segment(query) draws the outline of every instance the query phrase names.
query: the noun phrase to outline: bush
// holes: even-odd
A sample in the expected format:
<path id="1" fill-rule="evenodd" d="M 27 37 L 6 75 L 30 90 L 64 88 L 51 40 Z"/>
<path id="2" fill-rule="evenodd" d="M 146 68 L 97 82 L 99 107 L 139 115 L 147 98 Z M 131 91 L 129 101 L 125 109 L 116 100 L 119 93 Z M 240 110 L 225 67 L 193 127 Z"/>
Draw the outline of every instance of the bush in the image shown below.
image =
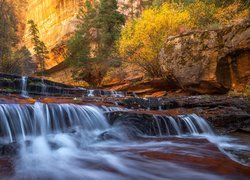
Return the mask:
<path id="1" fill-rule="evenodd" d="M 187 10 L 183 8 L 183 6 L 176 4 L 166 3 L 162 6 L 158 7 L 153 7 L 144 11 L 139 19 L 127 22 L 124 28 L 121 33 L 121 37 L 117 44 L 119 53 L 123 60 L 137 65 L 144 69 L 148 76 L 153 77 L 160 77 L 164 76 L 161 70 L 159 62 L 159 53 L 164 43 L 164 40 L 169 36 L 178 33 L 180 29 L 192 27 L 193 25 L 189 14 Z M 185 25 L 185 27 L 182 26 Z"/>

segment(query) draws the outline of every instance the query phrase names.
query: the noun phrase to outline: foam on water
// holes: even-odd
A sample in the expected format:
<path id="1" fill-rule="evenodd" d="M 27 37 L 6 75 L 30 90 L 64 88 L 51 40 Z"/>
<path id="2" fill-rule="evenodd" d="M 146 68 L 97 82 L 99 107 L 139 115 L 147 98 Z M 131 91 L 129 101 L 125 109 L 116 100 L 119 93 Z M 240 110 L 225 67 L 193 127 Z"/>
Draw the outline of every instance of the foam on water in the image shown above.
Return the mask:
<path id="1" fill-rule="evenodd" d="M 104 115 L 106 112 L 119 111 L 125 111 L 125 109 L 69 104 L 44 104 L 39 102 L 32 105 L 4 104 L 0 104 L 0 123 L 2 139 L 1 143 L 7 143 L 17 141 L 21 144 L 18 158 L 15 164 L 15 174 L 12 179 L 136 179 L 151 179 L 184 178 L 188 176 L 199 179 L 218 179 L 218 175 L 208 172 L 200 172 L 184 165 L 165 161 L 154 161 L 141 155 L 146 149 L 151 152 L 157 151 L 162 152 L 166 151 L 166 147 L 171 147 L 168 151 L 172 149 L 180 149 L 188 154 L 193 154 L 197 156 L 194 151 L 197 147 L 191 144 L 185 143 L 181 143 L 170 140 L 166 141 L 153 141 L 146 142 L 131 138 L 131 134 L 138 130 L 136 127 L 118 123 L 113 126 L 110 125 Z M 194 114 L 180 116 L 176 118 L 168 116 L 155 116 L 151 125 L 157 124 L 154 127 L 158 137 L 167 137 L 173 135 L 179 138 L 194 137 L 199 139 L 205 137 L 222 148 L 228 145 L 225 139 L 221 139 L 216 136 L 205 120 Z M 199 151 L 205 151 L 202 146 Z M 157 169 L 157 171 L 152 171 L 152 169 Z M 143 135 L 139 130 L 139 134 Z"/>

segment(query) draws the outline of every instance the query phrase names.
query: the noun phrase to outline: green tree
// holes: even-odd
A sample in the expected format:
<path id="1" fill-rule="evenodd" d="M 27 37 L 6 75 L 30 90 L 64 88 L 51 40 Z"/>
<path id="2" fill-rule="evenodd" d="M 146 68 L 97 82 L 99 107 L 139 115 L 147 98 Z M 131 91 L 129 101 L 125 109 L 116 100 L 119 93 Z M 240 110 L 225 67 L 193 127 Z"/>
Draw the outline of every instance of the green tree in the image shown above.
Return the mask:
<path id="1" fill-rule="evenodd" d="M 10 62 L 10 58 L 12 55 L 13 47 L 14 49 L 18 42 L 17 30 L 18 32 L 17 24 L 18 24 L 15 12 L 13 5 L 9 3 L 9 1 L 4 0 L 0 0 L 0 71 L 6 71 L 6 65 L 10 66 L 15 65 Z"/>
<path id="2" fill-rule="evenodd" d="M 24 46 L 22 47 L 15 52 L 15 59 L 19 62 L 21 71 L 23 75 L 32 75 L 34 72 L 36 68 L 36 64 L 32 61 L 32 57 L 30 51 L 26 48 L 28 47 Z"/>
<path id="3" fill-rule="evenodd" d="M 36 24 L 35 24 L 33 20 L 29 20 L 28 23 L 30 25 L 29 30 L 31 38 L 31 40 L 33 44 L 34 56 L 39 65 L 42 75 L 42 77 L 45 69 L 45 60 L 48 59 L 48 55 L 49 51 L 48 51 L 46 46 L 45 46 L 44 42 L 41 41 L 39 35 L 39 31 Z"/>
<path id="4" fill-rule="evenodd" d="M 69 63 L 69 64 L 73 66 L 75 70 L 74 74 L 74 78 L 83 80 L 87 82 L 92 86 L 100 86 L 101 83 L 108 70 L 112 65 L 116 64 L 115 61 L 117 59 L 115 51 L 115 42 L 118 38 L 120 34 L 121 29 L 124 22 L 124 17 L 117 10 L 117 0 L 101 0 L 100 3 L 90 3 L 90 1 L 86 1 L 85 5 L 85 9 L 80 11 L 78 19 L 79 19 L 79 24 L 76 29 L 75 34 L 70 40 L 68 44 L 68 55 L 66 59 Z"/>
<path id="5" fill-rule="evenodd" d="M 122 26 L 123 25 L 125 21 L 124 16 L 120 14 L 117 10 L 118 9 L 116 0 L 100 0 L 100 5 L 99 12 L 97 16 L 96 21 L 97 26 L 96 26 L 99 36 L 97 40 L 98 47 L 96 57 L 102 60 L 105 59 L 111 59 L 110 54 L 114 53 L 115 41 L 119 38 Z"/>

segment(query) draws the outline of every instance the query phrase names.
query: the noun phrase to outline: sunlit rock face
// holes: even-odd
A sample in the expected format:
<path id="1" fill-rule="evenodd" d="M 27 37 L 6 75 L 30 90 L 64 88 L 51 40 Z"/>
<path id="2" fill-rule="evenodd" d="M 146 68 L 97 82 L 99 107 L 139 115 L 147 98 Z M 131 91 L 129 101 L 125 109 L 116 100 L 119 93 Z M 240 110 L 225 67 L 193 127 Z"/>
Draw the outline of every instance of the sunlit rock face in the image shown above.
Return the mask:
<path id="1" fill-rule="evenodd" d="M 65 42 L 69 39 L 70 35 L 74 32 L 77 22 L 77 14 L 79 10 L 83 5 L 85 0 L 28 0 L 27 17 L 26 16 L 27 21 L 31 19 L 37 24 L 40 34 L 41 39 L 46 45 L 51 52 L 50 55 L 50 59 L 46 63 L 46 68 L 48 69 L 58 64 L 64 60 L 63 56 L 62 47 L 65 47 Z M 119 10 L 125 14 L 125 15 L 129 16 L 131 13 L 129 9 L 132 9 L 134 14 L 138 14 L 139 9 L 140 10 L 139 6 L 141 6 L 141 0 L 135 0 L 132 4 L 127 0 L 119 0 L 118 2 Z M 32 44 L 31 44 L 28 30 L 28 26 L 26 26 L 25 38 L 26 44 L 32 51 Z M 60 52 L 57 52 L 59 48 Z"/>
<path id="2" fill-rule="evenodd" d="M 119 11 L 123 13 L 126 17 L 131 18 L 135 18 L 139 16 L 139 15 L 142 11 L 142 1 L 144 0 L 117 0 L 118 6 L 119 7 Z"/>
<path id="3" fill-rule="evenodd" d="M 20 39 L 20 41 L 18 45 L 18 47 L 24 46 L 25 45 L 22 40 L 24 40 L 21 38 L 23 38 L 25 31 L 26 18 L 27 6 L 27 0 L 7 0 L 8 4 L 9 3 L 14 7 L 18 22 L 18 26 L 17 24 L 18 30 L 18 35 Z"/>
<path id="4" fill-rule="evenodd" d="M 75 28 L 76 23 L 76 19 L 77 13 L 82 2 L 78 0 L 29 0 L 28 8 L 27 13 L 27 21 L 31 19 L 37 24 L 40 32 L 40 35 L 42 42 L 43 40 L 50 51 L 54 48 L 69 36 L 69 34 L 73 32 Z M 54 57 L 54 53 L 51 53 L 51 59 L 47 61 L 47 69 L 59 63 L 63 58 L 59 55 L 59 59 Z M 26 43 L 28 47 L 32 49 L 32 45 L 29 36 L 28 27 L 27 25 L 25 36 Z"/>

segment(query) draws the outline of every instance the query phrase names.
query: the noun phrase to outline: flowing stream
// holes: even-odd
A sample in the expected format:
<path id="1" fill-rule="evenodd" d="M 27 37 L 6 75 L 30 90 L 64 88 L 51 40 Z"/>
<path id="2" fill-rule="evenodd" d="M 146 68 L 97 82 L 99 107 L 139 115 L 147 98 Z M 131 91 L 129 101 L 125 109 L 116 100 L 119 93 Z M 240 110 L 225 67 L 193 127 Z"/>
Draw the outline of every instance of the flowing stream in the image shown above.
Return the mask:
<path id="1" fill-rule="evenodd" d="M 15 158 L 7 158 L 11 165 L 9 169 L 10 173 L 6 173 L 1 162 L 7 159 L 0 158 L 0 174 L 2 178 L 7 179 L 184 179 L 234 179 L 239 178 L 244 179 L 248 179 L 250 175 L 250 169 L 245 162 L 240 163 L 231 153 L 231 155 L 224 149 L 230 149 L 231 146 L 239 150 L 250 151 L 249 146 L 233 144 L 231 144 L 232 137 L 219 137 L 214 134 L 212 129 L 205 120 L 195 114 L 185 115 L 174 117 L 157 115 L 153 116 L 152 125 L 149 135 L 132 123 L 113 122 L 112 126 L 105 114 L 110 112 L 119 111 L 127 111 L 126 109 L 98 106 L 66 104 L 44 104 L 38 102 L 32 105 L 8 104 L 0 104 L 0 144 L 18 144 L 18 152 Z M 221 167 L 226 164 L 227 166 Z"/>

